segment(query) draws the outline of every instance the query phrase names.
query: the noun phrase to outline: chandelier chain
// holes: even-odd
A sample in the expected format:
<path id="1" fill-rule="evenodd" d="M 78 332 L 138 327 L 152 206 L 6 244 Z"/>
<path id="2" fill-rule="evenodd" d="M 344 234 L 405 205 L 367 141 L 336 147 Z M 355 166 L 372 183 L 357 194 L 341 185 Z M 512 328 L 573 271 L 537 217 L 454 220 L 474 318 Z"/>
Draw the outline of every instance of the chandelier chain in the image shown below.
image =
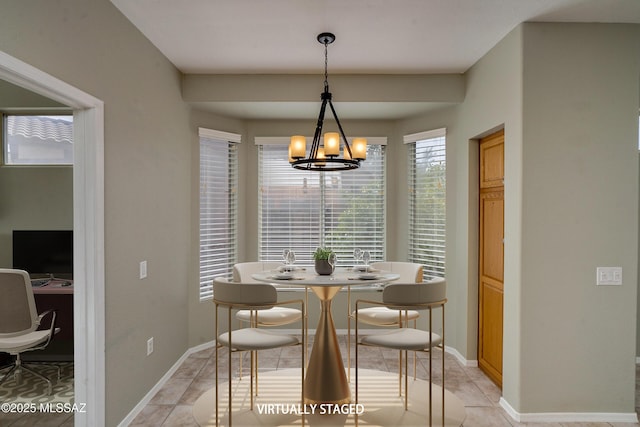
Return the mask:
<path id="1" fill-rule="evenodd" d="M 328 89 L 328 44 L 326 40 L 325 40 L 324 44 L 325 52 L 325 64 L 324 71 L 325 69 L 324 77 L 324 81 L 325 91 L 327 87 Z"/>

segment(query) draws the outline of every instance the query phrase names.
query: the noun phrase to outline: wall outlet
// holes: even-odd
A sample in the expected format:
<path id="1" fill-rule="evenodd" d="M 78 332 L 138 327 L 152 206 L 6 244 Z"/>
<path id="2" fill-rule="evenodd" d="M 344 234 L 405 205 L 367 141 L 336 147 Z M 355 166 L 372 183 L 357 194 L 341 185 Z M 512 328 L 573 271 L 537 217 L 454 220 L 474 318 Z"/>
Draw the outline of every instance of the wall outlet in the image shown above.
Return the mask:
<path id="1" fill-rule="evenodd" d="M 597 267 L 597 285 L 622 285 L 622 267 Z"/>
<path id="2" fill-rule="evenodd" d="M 152 337 L 147 340 L 147 356 L 148 356 L 153 353 L 154 349 L 154 338 Z"/>
<path id="3" fill-rule="evenodd" d="M 139 278 L 142 279 L 146 278 L 147 276 L 147 261 L 145 260 L 143 261 L 141 261 L 139 265 Z"/>

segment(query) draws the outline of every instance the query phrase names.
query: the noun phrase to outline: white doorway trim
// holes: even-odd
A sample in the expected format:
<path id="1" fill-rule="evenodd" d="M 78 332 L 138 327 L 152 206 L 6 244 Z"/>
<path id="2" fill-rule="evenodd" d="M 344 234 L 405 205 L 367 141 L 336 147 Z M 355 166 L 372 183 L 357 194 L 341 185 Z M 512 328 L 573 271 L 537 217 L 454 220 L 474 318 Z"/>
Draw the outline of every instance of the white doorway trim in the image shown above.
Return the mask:
<path id="1" fill-rule="evenodd" d="M 75 403 L 86 403 L 86 412 L 75 414 L 74 422 L 75 426 L 105 426 L 105 373 L 104 236 L 104 107 L 102 101 L 28 64 L 0 51 L 0 78 L 14 84 L 71 107 L 74 112 L 74 165 L 73 169 L 74 231 L 74 378 Z"/>

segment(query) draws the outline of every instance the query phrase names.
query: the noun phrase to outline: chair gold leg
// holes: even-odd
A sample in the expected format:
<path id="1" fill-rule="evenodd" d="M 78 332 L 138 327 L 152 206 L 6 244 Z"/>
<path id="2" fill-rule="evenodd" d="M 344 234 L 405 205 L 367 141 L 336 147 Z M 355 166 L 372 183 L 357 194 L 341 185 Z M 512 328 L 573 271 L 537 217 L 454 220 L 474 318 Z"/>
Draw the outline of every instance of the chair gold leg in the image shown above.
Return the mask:
<path id="1" fill-rule="evenodd" d="M 431 340 L 432 322 L 432 310 L 430 306 L 428 310 L 429 314 L 429 347 L 429 394 L 428 392 L 429 400 L 429 426 L 431 427 L 433 418 L 432 415 L 433 410 L 432 401 L 432 368 L 433 368 L 432 364 L 432 360 L 433 348 Z M 442 417 L 444 420 L 444 411 Z"/>
<path id="2" fill-rule="evenodd" d="M 405 352 L 405 356 L 404 354 L 405 364 L 404 368 L 405 372 L 404 371 L 405 375 L 404 374 L 405 382 L 405 411 L 408 410 L 408 355 L 406 349 Z"/>
<path id="3" fill-rule="evenodd" d="M 445 324 L 444 305 L 442 305 L 442 335 L 441 339 L 442 351 L 442 391 L 441 389 L 442 395 L 441 397 L 442 401 L 442 408 L 441 408 L 443 416 L 442 417 L 442 427 L 444 427 L 445 423 L 445 415 L 444 417 L 445 411 Z"/>
<path id="4" fill-rule="evenodd" d="M 251 379 L 250 384 L 250 410 L 253 410 L 254 402 L 254 394 L 253 383 L 255 364 L 255 358 L 254 351 L 250 351 L 250 361 L 251 367 L 250 372 L 251 370 L 250 379 Z"/>
<path id="5" fill-rule="evenodd" d="M 306 319 L 306 304 L 302 307 L 303 315 L 303 321 L 301 327 L 302 339 L 301 360 L 301 404 L 304 405 L 304 394 L 305 390 L 304 383 L 305 375 L 305 370 L 307 359 L 307 332 L 308 334 Z M 304 427 L 305 423 L 305 411 L 303 411 L 302 416 L 301 422 L 303 427 Z M 305 287 L 305 298 L 307 291 Z"/>
<path id="6" fill-rule="evenodd" d="M 258 396 L 258 352 L 255 352 L 255 391 L 255 395 Z"/>
<path id="7" fill-rule="evenodd" d="M 309 360 L 308 353 L 308 295 L 309 291 L 307 287 L 305 287 L 305 298 L 303 310 L 304 332 L 306 339 L 304 350 L 304 360 L 305 366 L 307 365 Z"/>
<path id="8" fill-rule="evenodd" d="M 402 361 L 403 359 L 402 354 L 402 350 L 399 351 L 399 356 L 398 361 L 399 359 L 398 378 L 398 390 L 399 396 L 402 396 Z"/>
<path id="9" fill-rule="evenodd" d="M 232 329 L 230 326 L 228 332 L 229 336 L 228 357 L 228 402 L 229 426 L 232 426 L 232 347 Z M 231 309 L 228 309 L 229 315 L 227 325 L 231 326 Z"/>
<path id="10" fill-rule="evenodd" d="M 347 374 L 347 380 L 350 384 L 351 380 L 351 365 L 350 361 L 351 339 L 351 299 L 350 288 L 348 287 L 347 291 L 348 295 L 347 298 L 348 300 L 347 305 L 348 310 L 347 317 L 348 323 L 347 346 L 347 367 L 348 365 Z M 357 346 L 357 340 L 356 343 Z"/>
<path id="11" fill-rule="evenodd" d="M 239 352 L 239 357 L 238 355 L 239 361 L 239 380 L 242 380 L 243 360 L 243 356 L 244 356 L 243 352 Z M 242 323 L 239 319 L 238 321 L 238 328 L 239 330 L 242 326 Z"/>
<path id="12" fill-rule="evenodd" d="M 358 403 L 358 396 L 359 388 L 358 373 L 359 369 L 358 360 L 358 349 L 359 345 L 358 340 L 358 329 L 357 312 L 356 310 L 355 325 L 355 400 L 356 406 Z M 356 413 L 356 415 L 356 425 L 358 418 Z M 357 308 L 357 303 L 356 306 Z"/>
<path id="13" fill-rule="evenodd" d="M 216 339 L 215 356 L 215 415 L 216 421 L 215 423 L 216 427 L 219 425 L 219 390 L 218 385 L 219 381 L 218 368 L 219 346 L 218 337 L 219 337 L 218 318 L 218 306 L 219 305 L 215 304 L 215 335 Z"/>
<path id="14" fill-rule="evenodd" d="M 413 356 L 413 360 L 414 364 L 413 368 L 414 376 L 414 381 L 416 380 L 417 370 L 417 351 L 414 351 Z M 414 319 L 414 329 L 417 329 L 417 319 Z"/>

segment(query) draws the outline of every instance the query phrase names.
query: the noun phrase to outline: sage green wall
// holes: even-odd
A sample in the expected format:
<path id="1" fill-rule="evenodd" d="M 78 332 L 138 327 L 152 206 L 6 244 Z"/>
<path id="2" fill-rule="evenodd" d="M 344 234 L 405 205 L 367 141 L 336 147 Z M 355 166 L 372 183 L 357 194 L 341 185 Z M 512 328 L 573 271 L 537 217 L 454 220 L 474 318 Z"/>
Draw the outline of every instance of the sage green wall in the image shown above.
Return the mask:
<path id="1" fill-rule="evenodd" d="M 0 49 L 104 101 L 105 108 L 104 147 L 105 184 L 105 292 L 106 426 L 117 425 L 188 348 L 188 287 L 191 252 L 191 195 L 192 147 L 195 136 L 190 124 L 189 109 L 181 99 L 181 76 L 167 59 L 107 0 L 28 0 L 19 2 L 5 2 L 0 17 Z M 147 259 L 149 277 L 138 281 L 138 262 Z M 152 336 L 155 340 L 155 352 L 146 357 L 146 339 Z"/>
<path id="2" fill-rule="evenodd" d="M 456 326 L 458 350 L 469 360 L 477 360 L 478 269 L 478 138 L 501 128 L 505 129 L 504 298 L 503 359 L 503 397 L 512 399 L 519 394 L 520 358 L 519 348 L 523 337 L 519 331 L 520 291 L 521 240 L 522 156 L 522 26 L 514 30 L 502 40 L 467 72 L 467 95 L 457 112 L 456 125 L 451 133 L 455 180 L 455 184 L 447 186 L 453 193 L 453 218 L 448 218 L 448 223 L 454 231 L 448 253 L 452 256 L 449 282 L 462 287 L 459 291 L 460 301 Z"/>
<path id="3" fill-rule="evenodd" d="M 519 331 L 523 338 L 516 352 L 522 366 L 518 401 L 505 396 L 518 412 L 593 412 L 634 413 L 638 236 L 638 164 L 637 159 L 640 59 L 640 25 L 559 24 L 524 24 L 523 29 L 523 126 L 522 213 Z M 596 286 L 595 275 L 597 266 L 622 266 L 623 286 Z M 553 384 L 554 393 L 548 393 L 549 384 Z"/>
<path id="4" fill-rule="evenodd" d="M 7 112 L 16 109 L 25 110 L 23 109 L 34 110 L 59 110 L 68 111 L 69 108 L 57 102 L 5 81 L 0 80 L 0 110 Z"/>

